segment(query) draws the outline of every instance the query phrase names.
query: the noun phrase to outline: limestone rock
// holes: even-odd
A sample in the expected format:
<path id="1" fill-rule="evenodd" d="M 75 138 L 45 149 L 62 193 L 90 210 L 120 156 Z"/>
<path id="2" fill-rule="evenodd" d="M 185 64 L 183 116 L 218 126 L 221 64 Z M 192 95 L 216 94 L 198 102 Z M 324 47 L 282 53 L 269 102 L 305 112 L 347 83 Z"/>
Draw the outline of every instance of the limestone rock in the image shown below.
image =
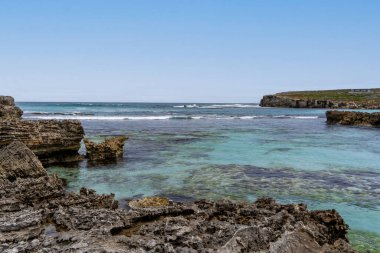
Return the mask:
<path id="1" fill-rule="evenodd" d="M 0 149 L 0 178 L 11 180 L 14 180 L 19 177 L 24 178 L 30 177 L 32 178 L 44 176 L 47 176 L 46 170 L 43 167 L 37 156 L 21 142 L 15 141 L 9 145 Z"/>
<path id="2" fill-rule="evenodd" d="M 108 138 L 103 142 L 97 143 L 85 138 L 84 142 L 86 147 L 86 156 L 91 163 L 91 161 L 100 162 L 114 162 L 123 155 L 123 150 L 124 144 L 128 137 L 122 136 L 116 136 L 114 137 Z"/>
<path id="3" fill-rule="evenodd" d="M 0 119 L 20 119 L 23 113 L 21 109 L 15 105 L 13 97 L 7 96 L 0 96 Z"/>
<path id="4" fill-rule="evenodd" d="M 263 96 L 262 100 L 260 102 L 260 106 L 265 107 L 274 107 L 295 108 L 332 108 L 351 107 L 348 105 L 339 105 L 336 103 L 332 101 L 326 100 L 312 100 L 298 99 L 290 98 L 282 96 L 274 95 L 265 95 L 267 96 Z"/>
<path id="5" fill-rule="evenodd" d="M 135 200 L 130 201 L 128 204 L 133 208 L 145 208 L 156 207 L 169 206 L 171 202 L 170 201 L 169 199 L 164 197 L 153 196 L 151 197 L 145 197 L 141 199 Z"/>
<path id="6" fill-rule="evenodd" d="M 99 195 L 93 190 L 82 188 L 79 194 L 65 191 L 62 181 L 56 175 L 36 177 L 42 168 L 30 166 L 37 171 L 24 173 L 32 177 L 18 177 L 14 180 L 0 178 L 0 251 L 5 253 L 16 252 L 192 252 L 280 252 L 285 253 L 300 252 L 353 253 L 346 237 L 348 227 L 336 210 L 309 211 L 304 204 L 292 205 L 277 204 L 272 198 L 260 199 L 253 203 L 233 202 L 224 200 L 214 201 L 203 200 L 190 203 L 173 203 L 164 198 L 146 198 L 137 202 L 148 208 L 119 209 L 113 195 Z M 15 155 L 23 147 L 25 152 L 30 154 L 22 144 L 16 142 L 6 148 L 15 148 Z M 18 162 L 6 163 L 10 171 L 17 171 Z M 5 154 L 11 151 L 4 149 Z"/>
<path id="7" fill-rule="evenodd" d="M 380 113 L 367 113 L 363 112 L 345 111 L 328 111 L 326 112 L 327 122 L 329 124 L 351 125 L 356 126 L 371 126 L 380 127 Z"/>
<path id="8" fill-rule="evenodd" d="M 16 140 L 21 141 L 34 152 L 45 166 L 56 163 L 74 162 L 82 159 L 81 158 L 78 153 L 80 147 L 80 143 L 84 135 L 84 131 L 80 121 L 74 120 L 63 120 L 61 121 L 55 120 L 0 120 L 0 147 L 3 147 Z"/>

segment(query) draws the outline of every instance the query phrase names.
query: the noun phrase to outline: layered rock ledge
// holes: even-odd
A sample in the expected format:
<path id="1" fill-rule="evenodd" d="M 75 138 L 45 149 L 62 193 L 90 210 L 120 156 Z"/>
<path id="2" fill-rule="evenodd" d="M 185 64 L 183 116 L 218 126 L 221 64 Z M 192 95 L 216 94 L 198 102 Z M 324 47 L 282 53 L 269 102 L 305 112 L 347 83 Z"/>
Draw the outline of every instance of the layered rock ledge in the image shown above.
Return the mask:
<path id="1" fill-rule="evenodd" d="M 15 103 L 13 97 L 7 96 L 0 96 L 0 119 L 20 119 L 23 113 L 21 109 L 19 107 L 15 106 Z"/>
<path id="2" fill-rule="evenodd" d="M 331 101 L 327 100 L 311 100 L 297 99 L 280 96 L 274 95 L 265 95 L 260 102 L 260 106 L 265 107 L 274 107 L 295 108 L 338 108 L 342 106 Z"/>
<path id="3" fill-rule="evenodd" d="M 5 146 L 17 140 L 22 142 L 27 146 L 38 156 L 40 160 L 45 166 L 57 163 L 68 163 L 80 161 L 83 158 L 77 153 L 80 148 L 80 143 L 84 136 L 84 130 L 80 122 L 76 120 L 22 120 L 21 117 L 22 113 L 21 109 L 15 106 L 13 98 L 8 96 L 0 96 L 0 148 Z"/>
<path id="4" fill-rule="evenodd" d="M 122 136 L 114 136 L 112 137 L 106 138 L 103 142 L 97 143 L 88 139 L 84 139 L 86 150 L 86 157 L 90 163 L 93 162 L 105 162 L 103 163 L 111 162 L 115 162 L 119 158 L 123 157 L 123 150 L 124 144 L 128 137 Z"/>
<path id="5" fill-rule="evenodd" d="M 344 111 L 328 111 L 326 112 L 327 124 L 353 125 L 351 126 L 369 126 L 380 127 L 380 113 L 368 113 L 364 112 Z"/>
<path id="6" fill-rule="evenodd" d="M 239 203 L 228 201 L 198 201 L 191 203 L 176 203 L 160 198 L 149 198 L 139 201 L 135 201 L 130 205 L 130 209 L 119 209 L 113 195 L 98 195 L 92 190 L 82 188 L 79 194 L 66 192 L 60 179 L 55 176 L 49 176 L 43 171 L 39 162 L 22 142 L 16 142 L 0 150 L 0 154 L 8 157 L 8 161 L 0 166 L 0 210 L 0 252 L 153 252 L 278 252 L 282 253 L 301 252 L 353 252 L 346 238 L 348 227 L 336 210 L 308 211 L 305 204 L 285 205 L 279 204 L 271 199 L 260 199 L 253 203 Z"/>

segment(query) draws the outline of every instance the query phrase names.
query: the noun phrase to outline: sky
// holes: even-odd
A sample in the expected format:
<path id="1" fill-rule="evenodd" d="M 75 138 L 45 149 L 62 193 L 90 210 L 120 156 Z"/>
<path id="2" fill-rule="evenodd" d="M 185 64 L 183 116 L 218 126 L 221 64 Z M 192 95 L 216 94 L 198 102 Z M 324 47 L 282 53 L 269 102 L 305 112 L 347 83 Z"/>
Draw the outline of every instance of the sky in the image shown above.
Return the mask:
<path id="1" fill-rule="evenodd" d="M 150 0 L 67 0 L 63 1 L 37 0 L 0 0 L 0 95 L 13 95 L 17 101 L 173 102 L 258 102 L 262 95 L 291 90 L 305 90 L 347 88 L 365 88 L 380 87 L 380 1 L 374 0 Z"/>

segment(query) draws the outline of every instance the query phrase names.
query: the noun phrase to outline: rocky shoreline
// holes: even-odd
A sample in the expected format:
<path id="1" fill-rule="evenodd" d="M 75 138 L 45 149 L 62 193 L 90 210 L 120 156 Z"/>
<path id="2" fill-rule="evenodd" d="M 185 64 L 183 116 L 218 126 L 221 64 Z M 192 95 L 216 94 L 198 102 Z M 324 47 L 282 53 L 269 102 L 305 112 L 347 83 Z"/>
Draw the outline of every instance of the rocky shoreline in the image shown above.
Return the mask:
<path id="1" fill-rule="evenodd" d="M 79 193 L 65 191 L 64 182 L 55 175 L 49 175 L 43 166 L 54 162 L 71 160 L 72 155 L 76 157 L 84 132 L 79 121 L 23 121 L 18 110 L 9 98 L 4 99 L 0 97 L 0 101 L 6 101 L 6 111 L 0 119 L 0 252 L 10 253 L 19 252 L 193 252 L 278 252 L 286 253 L 297 252 L 354 252 L 347 238 L 348 226 L 336 210 L 310 211 L 305 204 L 282 205 L 269 198 L 259 199 L 253 203 L 203 200 L 186 203 L 174 202 L 162 197 L 150 197 L 132 201 L 124 208 L 119 208 L 119 204 L 114 195 L 98 195 L 94 190 L 82 188 Z M 100 144 L 87 142 L 87 146 L 92 148 L 89 154 L 95 160 L 113 160 L 120 156 L 125 137 L 117 137 Z"/>
<path id="2" fill-rule="evenodd" d="M 128 209 L 120 209 L 113 195 L 97 195 L 93 190 L 82 188 L 78 194 L 65 191 L 62 180 L 53 175 L 49 177 L 36 156 L 22 142 L 15 142 L 0 150 L 0 155 L 9 159 L 5 162 L 0 161 L 0 252 L 16 252 L 285 252 L 354 252 L 346 238 L 348 227 L 336 210 L 309 211 L 304 204 L 286 205 L 277 204 L 273 199 L 260 199 L 253 203 L 241 203 L 226 201 L 198 201 L 191 203 L 174 203 L 170 201 L 140 201 L 138 205 L 130 205 Z"/>
<path id="3" fill-rule="evenodd" d="M 380 127 L 380 113 L 369 113 L 363 112 L 343 111 L 328 111 L 326 112 L 327 124 L 331 125 L 336 124 L 342 125 L 363 126 L 369 126 Z"/>
<path id="4" fill-rule="evenodd" d="M 260 107 L 271 107 L 294 108 L 315 108 L 338 109 L 380 109 L 380 89 L 371 89 L 364 92 L 357 92 L 349 90 L 304 91 L 286 92 L 263 96 L 260 102 Z"/>
<path id="5" fill-rule="evenodd" d="M 46 166 L 59 163 L 71 163 L 81 161 L 82 159 L 78 152 L 81 145 L 81 141 L 84 136 L 84 130 L 80 122 L 76 120 L 23 120 L 21 117 L 23 113 L 21 109 L 16 106 L 12 97 L 6 96 L 0 96 L 0 147 L 3 147 L 17 140 L 22 142 L 27 146 L 38 156 L 42 163 Z"/>

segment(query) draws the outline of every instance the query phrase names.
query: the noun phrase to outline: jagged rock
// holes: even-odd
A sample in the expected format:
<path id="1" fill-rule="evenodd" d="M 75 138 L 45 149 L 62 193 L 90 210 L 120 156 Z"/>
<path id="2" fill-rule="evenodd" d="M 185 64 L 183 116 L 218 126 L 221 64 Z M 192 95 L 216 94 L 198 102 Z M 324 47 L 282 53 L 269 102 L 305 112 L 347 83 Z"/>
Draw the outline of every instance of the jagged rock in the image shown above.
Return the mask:
<path id="1" fill-rule="evenodd" d="M 108 138 L 104 141 L 100 143 L 97 143 L 85 138 L 84 142 L 86 147 L 86 156 L 90 162 L 114 162 L 123 155 L 123 150 L 124 144 L 128 137 L 122 136 L 113 136 L 115 137 Z"/>
<path id="2" fill-rule="evenodd" d="M 23 113 L 21 109 L 15 105 L 13 97 L 7 96 L 0 96 L 0 119 L 20 119 Z"/>
<path id="3" fill-rule="evenodd" d="M 280 252 L 284 253 L 303 252 L 327 252 L 332 253 L 345 252 L 349 253 L 353 252 L 346 238 L 348 227 L 336 210 L 308 211 L 305 204 L 285 205 L 276 203 L 273 199 L 260 199 L 253 203 L 202 200 L 191 203 L 173 203 L 164 198 L 147 198 L 136 202 L 147 203 L 146 208 L 119 209 L 113 195 L 98 195 L 92 190 L 82 188 L 79 194 L 64 191 L 62 182 L 57 176 L 43 176 L 35 178 L 31 177 L 27 178 L 18 177 L 14 180 L 0 178 L 0 251 L 7 253 L 14 252 L 213 252 Z M 158 201 L 160 205 L 150 205 Z"/>
<path id="4" fill-rule="evenodd" d="M 19 177 L 23 178 L 30 177 L 34 178 L 36 177 L 47 176 L 46 170 L 43 167 L 37 156 L 21 142 L 15 141 L 9 145 L 0 149 L 0 178 L 11 180 L 15 181 L 14 180 Z"/>
<path id="5" fill-rule="evenodd" d="M 30 120 L 0 120 L 0 147 L 3 147 L 16 140 L 21 141 L 34 152 L 45 166 L 57 163 L 65 163 L 78 161 L 82 159 L 78 152 L 80 147 L 80 143 L 84 135 L 84 131 L 80 121 L 74 120 L 64 120 L 60 121 L 56 120 L 40 120 L 36 121 Z"/>
<path id="6" fill-rule="evenodd" d="M 328 111 L 326 112 L 327 122 L 329 124 L 354 125 L 355 126 L 371 126 L 380 127 L 380 113 L 367 113 L 363 112 L 345 111 Z"/>
<path id="7" fill-rule="evenodd" d="M 143 208 L 156 207 L 169 206 L 171 203 L 169 199 L 164 197 L 153 196 L 151 197 L 145 197 L 141 199 L 133 200 L 128 203 L 130 207 L 135 208 Z"/>

